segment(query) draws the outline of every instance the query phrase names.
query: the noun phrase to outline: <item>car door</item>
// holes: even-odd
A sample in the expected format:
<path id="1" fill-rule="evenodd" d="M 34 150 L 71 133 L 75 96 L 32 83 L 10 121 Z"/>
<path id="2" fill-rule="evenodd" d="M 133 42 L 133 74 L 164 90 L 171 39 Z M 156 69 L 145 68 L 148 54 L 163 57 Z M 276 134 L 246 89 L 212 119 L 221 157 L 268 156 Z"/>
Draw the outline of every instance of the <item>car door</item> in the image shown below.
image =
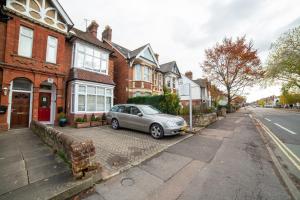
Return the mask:
<path id="1" fill-rule="evenodd" d="M 130 108 L 129 106 L 125 106 L 121 105 L 123 106 L 119 106 L 118 111 L 117 109 L 116 117 L 119 122 L 119 125 L 122 127 L 126 128 L 130 128 L 130 122 L 129 124 L 130 116 L 130 112 L 129 108 Z"/>
<path id="2" fill-rule="evenodd" d="M 141 110 L 135 106 L 131 106 L 130 111 L 130 123 L 131 129 L 147 132 L 148 132 L 147 128 L 145 127 L 149 127 L 147 118 L 144 116 L 139 116 L 138 114 L 143 112 L 139 111 Z"/>

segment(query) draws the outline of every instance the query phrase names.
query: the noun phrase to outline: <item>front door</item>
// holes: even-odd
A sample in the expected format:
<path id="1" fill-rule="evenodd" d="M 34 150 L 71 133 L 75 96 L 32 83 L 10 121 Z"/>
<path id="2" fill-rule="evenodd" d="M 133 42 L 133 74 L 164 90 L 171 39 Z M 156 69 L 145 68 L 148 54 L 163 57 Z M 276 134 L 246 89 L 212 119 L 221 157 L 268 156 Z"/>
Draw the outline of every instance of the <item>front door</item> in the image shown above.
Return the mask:
<path id="1" fill-rule="evenodd" d="M 30 101 L 30 93 L 14 92 L 12 94 L 12 99 L 11 118 L 11 122 L 10 124 L 11 128 L 19 128 L 28 127 L 29 125 L 29 121 Z"/>
<path id="2" fill-rule="evenodd" d="M 40 121 L 46 121 L 46 122 L 50 121 L 51 115 L 51 93 L 43 93 L 41 92 L 39 96 L 39 102 L 38 119 Z"/>

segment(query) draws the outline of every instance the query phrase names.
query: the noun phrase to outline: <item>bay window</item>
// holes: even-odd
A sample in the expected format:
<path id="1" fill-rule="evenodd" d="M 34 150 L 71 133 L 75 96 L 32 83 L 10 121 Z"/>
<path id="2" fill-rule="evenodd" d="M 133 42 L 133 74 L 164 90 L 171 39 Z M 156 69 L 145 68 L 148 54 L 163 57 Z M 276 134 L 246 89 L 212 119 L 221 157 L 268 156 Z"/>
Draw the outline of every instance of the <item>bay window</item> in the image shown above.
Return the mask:
<path id="1" fill-rule="evenodd" d="M 98 48 L 87 45 L 80 43 L 77 42 L 75 45 L 75 54 L 74 67 L 79 68 L 81 68 L 101 73 L 107 74 L 108 68 L 108 62 L 109 56 L 107 52 L 102 51 Z"/>
<path id="2" fill-rule="evenodd" d="M 31 58 L 32 56 L 33 38 L 33 30 L 22 26 L 20 26 L 19 40 L 18 51 L 18 55 Z"/>
<path id="3" fill-rule="evenodd" d="M 135 64 L 135 80 L 142 80 L 142 69 L 141 65 L 137 64 L 136 66 Z"/>
<path id="4" fill-rule="evenodd" d="M 72 87 L 74 88 L 72 91 L 72 101 L 71 99 L 72 106 L 71 104 L 72 112 L 75 113 L 82 112 L 82 113 L 86 112 L 90 113 L 97 112 L 105 112 L 109 111 L 112 106 L 113 96 L 113 90 L 112 88 L 108 88 L 102 85 L 98 86 L 94 84 L 92 85 L 81 83 L 73 83 Z"/>

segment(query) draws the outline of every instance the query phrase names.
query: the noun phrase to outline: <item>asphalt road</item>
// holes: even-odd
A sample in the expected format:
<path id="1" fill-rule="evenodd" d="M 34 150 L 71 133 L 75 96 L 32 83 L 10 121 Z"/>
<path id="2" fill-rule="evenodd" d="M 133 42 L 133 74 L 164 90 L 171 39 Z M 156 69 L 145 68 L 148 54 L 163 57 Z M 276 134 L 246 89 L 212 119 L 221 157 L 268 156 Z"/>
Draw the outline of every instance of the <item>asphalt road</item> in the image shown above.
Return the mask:
<path id="1" fill-rule="evenodd" d="M 276 109 L 270 108 L 256 108 L 250 107 L 249 109 L 255 114 L 257 118 L 261 120 L 261 122 L 265 125 L 284 143 L 299 157 L 300 157 L 300 114 L 299 112 L 295 112 Z"/>

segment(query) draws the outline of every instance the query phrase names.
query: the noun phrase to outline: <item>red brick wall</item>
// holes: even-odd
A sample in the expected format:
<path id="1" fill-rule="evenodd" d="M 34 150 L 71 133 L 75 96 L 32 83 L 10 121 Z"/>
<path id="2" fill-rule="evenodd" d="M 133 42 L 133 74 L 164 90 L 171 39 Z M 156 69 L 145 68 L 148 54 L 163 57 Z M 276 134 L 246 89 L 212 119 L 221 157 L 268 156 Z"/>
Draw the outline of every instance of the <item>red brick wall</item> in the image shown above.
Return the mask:
<path id="1" fill-rule="evenodd" d="M 115 55 L 117 55 L 113 58 L 114 68 L 114 81 L 116 85 L 114 92 L 115 99 L 114 100 L 114 104 L 122 103 L 126 103 L 128 98 L 128 86 L 129 80 L 132 80 L 132 68 L 129 68 L 127 61 L 119 52 L 115 51 Z"/>
<path id="2" fill-rule="evenodd" d="M 0 61 L 4 61 L 5 43 L 6 35 L 6 23 L 2 22 L 0 22 Z"/>
<path id="3" fill-rule="evenodd" d="M 66 76 L 70 66 L 71 58 L 71 51 L 66 54 L 66 39 L 65 35 L 30 22 L 14 15 L 13 18 L 7 22 L 6 31 L 2 22 L 0 25 L 0 59 L 4 57 L 3 61 L 7 64 L 1 66 L 3 72 L 2 87 L 6 87 L 9 88 L 12 80 L 22 77 L 29 79 L 33 84 L 32 118 L 32 120 L 38 120 L 38 104 L 40 83 L 49 79 L 47 78 L 53 78 L 57 91 L 56 107 L 64 107 L 65 103 L 65 94 Z M 17 55 L 18 51 L 19 31 L 21 25 L 33 29 L 34 34 L 32 54 L 32 58 L 25 58 Z M 48 34 L 58 39 L 58 43 L 57 64 L 50 64 L 45 62 L 46 57 L 47 41 Z M 7 121 L 7 114 L 0 115 L 0 129 L 7 129 L 8 126 Z M 5 96 L 2 92 L 0 101 L 1 105 L 8 105 L 8 95 Z M 4 56 L 3 53 L 3 49 L 1 52 L 1 45 L 4 45 Z"/>

